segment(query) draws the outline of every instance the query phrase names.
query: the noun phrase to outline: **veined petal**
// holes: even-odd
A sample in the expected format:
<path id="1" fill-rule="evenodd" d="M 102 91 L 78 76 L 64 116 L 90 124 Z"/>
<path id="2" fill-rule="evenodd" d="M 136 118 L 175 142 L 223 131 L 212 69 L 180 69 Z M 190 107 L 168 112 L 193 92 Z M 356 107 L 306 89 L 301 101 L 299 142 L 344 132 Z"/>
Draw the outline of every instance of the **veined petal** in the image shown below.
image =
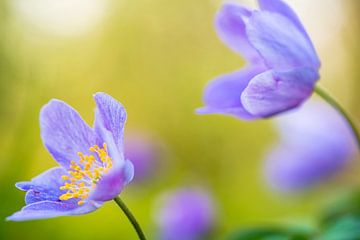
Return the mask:
<path id="1" fill-rule="evenodd" d="M 41 136 L 45 146 L 59 164 L 65 168 L 69 168 L 71 161 L 79 161 L 78 151 L 86 154 L 90 154 L 89 148 L 94 145 L 99 143 L 99 139 L 93 130 L 88 126 L 74 109 L 65 103 L 59 100 L 52 100 L 42 108 L 40 115 L 40 120 Z"/>
<path id="2" fill-rule="evenodd" d="M 11 216 L 6 219 L 12 221 L 22 221 L 38 219 L 50 218 L 62 216 L 76 215 L 80 215 L 91 212 L 95 210 L 102 205 L 98 203 L 91 202 L 81 206 L 77 206 L 76 204 L 69 204 L 64 202 L 46 201 L 41 201 L 43 202 L 38 202 L 30 204 L 26 206 L 20 211 L 15 213 Z"/>
<path id="3" fill-rule="evenodd" d="M 306 32 L 299 18 L 295 12 L 291 9 L 291 7 L 281 0 L 258 0 L 259 4 L 261 10 L 264 10 L 281 14 L 288 18 L 290 20 L 297 26 L 299 30 L 303 31 L 306 35 Z"/>
<path id="4" fill-rule="evenodd" d="M 273 115 L 296 107 L 302 103 L 311 95 L 316 81 L 319 77 L 317 71 L 307 67 L 303 68 L 298 68 L 288 71 L 280 71 L 272 70 L 259 74 L 250 81 L 248 87 L 242 92 L 241 99 L 242 103 L 245 109 L 252 114 L 257 116 L 268 117 Z"/>
<path id="5" fill-rule="evenodd" d="M 99 181 L 96 186 L 96 187 L 91 194 L 90 199 L 96 201 L 108 201 L 115 198 L 118 194 L 119 195 L 125 185 L 127 185 L 132 179 L 134 175 L 134 169 L 133 164 L 129 161 L 125 161 L 125 164 L 121 166 L 120 165 L 116 165 L 111 168 L 110 172 L 104 175 Z"/>
<path id="6" fill-rule="evenodd" d="M 197 110 L 197 113 L 202 114 L 218 113 L 232 115 L 244 119 L 252 119 L 256 117 L 248 112 L 243 106 L 241 102 L 240 96 L 243 91 L 247 86 L 250 80 L 255 76 L 265 70 L 261 67 L 257 66 L 251 66 L 235 72 L 221 76 L 210 82 L 205 89 L 204 98 L 205 107 Z"/>
<path id="7" fill-rule="evenodd" d="M 107 132 L 111 133 L 118 149 L 122 154 L 123 150 L 123 135 L 124 127 L 126 119 L 126 112 L 123 106 L 116 100 L 110 96 L 104 93 L 95 93 L 94 97 L 97 107 L 95 115 L 95 120 L 94 127 L 96 132 L 104 139 Z"/>
<path id="8" fill-rule="evenodd" d="M 268 67 L 277 69 L 278 70 L 284 70 L 296 67 L 312 67 L 310 68 L 318 69 L 320 65 L 319 60 L 313 46 L 306 35 L 289 19 L 283 15 L 277 13 L 264 11 L 254 11 L 246 25 L 246 31 L 248 38 L 251 43 L 258 51 L 265 61 Z"/>
<path id="9" fill-rule="evenodd" d="M 16 183 L 16 187 L 22 190 L 27 192 L 25 199 L 26 204 L 28 204 L 40 201 L 49 200 L 55 201 L 58 200 L 59 196 L 65 192 L 59 189 L 64 183 L 60 176 L 67 174 L 64 168 L 59 167 L 55 167 L 48 170 L 28 182 L 22 182 Z"/>
<path id="10" fill-rule="evenodd" d="M 292 10 L 290 6 L 287 5 L 284 1 L 280 0 L 258 0 L 259 2 L 260 8 L 263 10 L 274 12 L 281 14 L 285 16 L 294 23 L 307 39 L 308 41 L 309 47 L 311 47 L 314 53 L 315 52 L 316 52 L 315 48 L 309 36 L 299 18 L 296 13 Z M 317 56 L 315 56 L 317 61 L 317 65 L 314 66 L 318 68 L 320 67 L 320 61 Z"/>
<path id="11" fill-rule="evenodd" d="M 223 5 L 221 9 L 218 11 L 215 22 L 216 28 L 218 35 L 223 42 L 228 45 L 231 49 L 240 54 L 244 56 L 248 61 L 253 62 L 257 62 L 262 61 L 260 56 L 254 48 L 249 42 L 246 35 L 245 22 L 251 15 L 251 11 L 241 6 L 234 4 L 227 3 Z"/>

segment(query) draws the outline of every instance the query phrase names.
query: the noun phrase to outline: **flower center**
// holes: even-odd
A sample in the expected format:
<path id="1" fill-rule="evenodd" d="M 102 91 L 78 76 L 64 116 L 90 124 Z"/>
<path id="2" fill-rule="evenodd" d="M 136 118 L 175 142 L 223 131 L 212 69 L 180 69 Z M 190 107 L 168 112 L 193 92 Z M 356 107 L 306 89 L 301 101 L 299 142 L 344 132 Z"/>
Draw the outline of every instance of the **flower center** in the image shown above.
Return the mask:
<path id="1" fill-rule="evenodd" d="M 89 195 L 90 190 L 96 186 L 97 182 L 101 179 L 102 175 L 107 173 L 112 166 L 112 161 L 111 157 L 109 157 L 106 144 L 104 143 L 102 148 L 96 145 L 89 148 L 90 151 L 95 154 L 89 155 L 85 155 L 79 151 L 78 155 L 80 159 L 78 163 L 71 160 L 70 169 L 67 174 L 60 177 L 65 181 L 64 185 L 60 187 L 60 190 L 67 190 L 67 192 L 59 197 L 60 200 L 68 200 L 74 198 L 79 198 L 78 205 L 82 205 L 86 202 L 84 201 Z M 99 159 L 97 161 L 96 157 Z"/>

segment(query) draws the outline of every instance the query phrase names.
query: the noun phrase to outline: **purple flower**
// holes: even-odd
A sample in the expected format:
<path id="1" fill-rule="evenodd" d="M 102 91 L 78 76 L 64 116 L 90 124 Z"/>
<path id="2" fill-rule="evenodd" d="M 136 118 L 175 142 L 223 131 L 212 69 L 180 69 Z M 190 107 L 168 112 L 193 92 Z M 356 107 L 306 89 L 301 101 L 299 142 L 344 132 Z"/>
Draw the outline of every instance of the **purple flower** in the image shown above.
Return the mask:
<path id="1" fill-rule="evenodd" d="M 319 76 L 318 70 L 320 66 L 320 62 L 310 39 L 295 12 L 281 0 L 259 0 L 260 10 L 250 10 L 234 3 L 225 3 L 217 14 L 215 23 L 217 32 L 222 41 L 234 51 L 242 55 L 247 60 L 248 65 L 242 69 L 219 77 L 209 83 L 205 90 L 204 98 L 205 106 L 196 111 L 201 114 L 225 114 L 248 120 L 269 117 L 296 107 L 305 101 L 312 93 Z"/>
<path id="2" fill-rule="evenodd" d="M 156 143 L 156 140 L 152 139 L 144 133 L 137 132 L 133 132 L 125 136 L 126 141 L 125 144 L 125 155 L 126 159 L 128 159 L 133 163 L 136 174 L 133 180 L 144 180 L 151 176 L 154 172 L 158 160 L 159 154 L 159 149 Z"/>
<path id="3" fill-rule="evenodd" d="M 160 232 L 160 239 L 165 240 L 196 240 L 205 239 L 206 235 L 211 231 L 214 223 L 214 208 L 213 203 L 209 195 L 205 191 L 192 188 L 186 188 L 164 194 L 160 202 L 160 206 L 156 213 L 156 219 Z"/>
<path id="4" fill-rule="evenodd" d="M 121 104 L 105 93 L 95 93 L 94 98 L 97 106 L 95 114 L 95 120 L 93 128 L 89 127 L 75 110 L 64 102 L 57 100 L 52 100 L 41 109 L 40 118 L 41 137 L 47 149 L 60 166 L 52 168 L 27 182 L 17 182 L 16 187 L 26 192 L 25 200 L 26 206 L 6 219 L 8 220 L 19 221 L 89 213 L 100 207 L 104 202 L 112 199 L 120 193 L 125 185 L 129 183 L 133 176 L 133 167 L 131 162 L 125 160 L 123 154 L 123 134 L 126 117 L 126 112 Z"/>
<path id="5" fill-rule="evenodd" d="M 325 180 L 342 170 L 352 157 L 355 152 L 356 147 L 352 133 L 344 119 L 333 109 L 327 104 L 320 102 L 309 102 L 302 108 L 296 111 L 292 112 L 277 119 L 277 124 L 280 136 L 280 142 L 272 151 L 267 159 L 265 170 L 266 176 L 268 181 L 273 188 L 285 192 L 289 192 L 308 188 Z"/>

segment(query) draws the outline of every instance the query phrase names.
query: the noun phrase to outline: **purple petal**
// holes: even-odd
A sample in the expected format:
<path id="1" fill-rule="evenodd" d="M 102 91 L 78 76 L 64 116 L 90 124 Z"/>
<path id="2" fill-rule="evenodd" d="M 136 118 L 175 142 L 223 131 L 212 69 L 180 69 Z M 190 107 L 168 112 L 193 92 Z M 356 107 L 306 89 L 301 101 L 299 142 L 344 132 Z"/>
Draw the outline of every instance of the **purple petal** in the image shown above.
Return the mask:
<path id="1" fill-rule="evenodd" d="M 96 185 L 96 188 L 91 192 L 90 199 L 97 201 L 107 201 L 112 199 L 118 195 L 122 190 L 124 186 L 130 182 L 133 177 L 134 172 L 133 165 L 128 161 L 124 160 L 123 152 L 119 152 L 118 148 L 116 147 L 115 142 L 113 136 L 110 132 L 105 129 L 102 129 L 105 139 L 104 139 L 108 146 L 109 154 L 113 161 L 113 166 L 107 174 L 103 175 Z"/>
<path id="2" fill-rule="evenodd" d="M 41 136 L 44 143 L 49 152 L 50 152 L 57 162 L 65 168 L 69 168 L 71 160 L 78 161 L 79 159 L 77 153 L 81 152 L 87 155 L 91 154 L 89 148 L 94 145 L 99 143 L 99 140 L 93 130 L 88 126 L 74 109 L 62 101 L 56 100 L 52 100 L 42 108 L 40 115 Z"/>
<path id="3" fill-rule="evenodd" d="M 257 116 L 268 117 L 273 115 L 293 108 L 298 106 L 312 94 L 313 88 L 316 81 L 319 77 L 317 72 L 310 68 L 297 68 L 290 71 L 279 71 L 271 70 L 258 75 L 252 79 L 247 87 L 242 94 L 241 99 L 245 109 L 252 114 Z"/>
<path id="4" fill-rule="evenodd" d="M 296 13 L 283 1 L 281 0 L 259 0 L 259 4 L 261 9 L 264 10 L 274 12 L 281 14 L 285 16 L 294 23 L 297 27 L 303 34 L 307 38 L 309 46 L 311 46 L 313 52 L 316 52 L 315 48 L 308 34 L 305 29 Z M 317 64 L 314 66 L 317 68 L 321 67 L 320 66 L 320 61 L 316 55 Z"/>
<path id="5" fill-rule="evenodd" d="M 125 161 L 125 164 L 121 166 L 117 165 L 112 167 L 108 174 L 104 175 L 101 179 L 97 184 L 95 189 L 91 194 L 90 199 L 96 201 L 108 201 L 114 198 L 119 195 L 125 185 L 127 185 L 132 179 L 134 175 L 134 167 L 130 161 Z"/>
<path id="6" fill-rule="evenodd" d="M 300 30 L 305 34 L 306 34 L 305 28 L 303 26 L 299 18 L 295 12 L 291 9 L 291 7 L 281 0 L 258 0 L 261 10 L 264 10 L 281 14 L 286 17 L 294 23 L 298 28 Z"/>
<path id="7" fill-rule="evenodd" d="M 322 102 L 309 102 L 300 109 L 284 115 L 278 118 L 276 123 L 279 129 L 281 142 L 269 155 L 266 166 L 266 172 L 267 178 L 270 183 L 275 189 L 286 192 L 300 190 L 321 182 L 331 177 L 342 170 L 352 157 L 356 149 L 355 141 L 347 124 L 344 120 L 334 109 Z"/>
<path id="8" fill-rule="evenodd" d="M 212 229 L 214 222 L 214 218 L 215 212 L 213 202 L 209 194 L 202 190 L 188 188 L 190 189 L 181 189 L 174 192 L 167 193 L 161 200 L 161 208 L 157 212 L 156 219 L 160 229 L 161 239 L 166 240 L 192 240 L 205 239 L 206 234 Z"/>
<path id="9" fill-rule="evenodd" d="M 248 61 L 253 62 L 257 62 L 262 61 L 262 58 L 254 48 L 249 42 L 246 35 L 245 23 L 251 15 L 251 11 L 241 6 L 234 4 L 227 3 L 223 5 L 221 9 L 218 11 L 215 22 L 216 28 L 218 35 L 224 43 L 228 45 L 232 50 L 239 53 L 245 57 Z"/>
<path id="10" fill-rule="evenodd" d="M 97 106 L 97 110 L 96 110 L 94 127 L 97 133 L 104 139 L 105 137 L 105 130 L 111 133 L 117 147 L 120 152 L 123 152 L 123 135 L 124 127 L 126 119 L 126 112 L 124 108 L 120 103 L 110 96 L 104 93 L 96 93 L 94 96 L 95 101 Z"/>
<path id="11" fill-rule="evenodd" d="M 80 206 L 80 207 L 75 204 L 68 204 L 64 202 L 43 201 L 41 202 L 37 202 L 26 206 L 20 211 L 15 213 L 11 216 L 6 219 L 12 221 L 22 221 L 38 219 L 50 218 L 62 216 L 79 215 L 91 212 L 97 209 L 101 204 L 94 203 L 90 203 Z"/>
<path id="12" fill-rule="evenodd" d="M 161 149 L 160 150 L 160 145 L 157 139 L 142 132 L 132 132 L 125 137 L 125 157 L 133 163 L 136 173 L 135 180 L 148 180 L 150 176 L 154 175 L 156 170 L 158 166 Z"/>
<path id="13" fill-rule="evenodd" d="M 60 176 L 67 174 L 64 168 L 59 167 L 55 167 L 46 171 L 38 176 L 34 178 L 29 182 L 20 182 L 16 184 L 16 187 L 22 190 L 27 192 L 25 199 L 26 204 L 28 204 L 40 201 L 49 200 L 53 201 L 57 201 L 60 195 L 66 192 L 59 189 L 64 183 Z"/>
<path id="14" fill-rule="evenodd" d="M 273 188 L 286 192 L 300 190 L 311 186 L 327 179 L 343 169 L 344 165 L 348 162 L 349 158 L 344 158 L 341 152 L 337 152 L 338 148 L 332 148 L 333 146 L 320 143 L 316 140 L 316 144 L 310 144 L 305 148 L 300 148 L 297 146 L 281 145 L 271 153 L 267 162 L 267 178 Z"/>
<path id="15" fill-rule="evenodd" d="M 319 61 L 315 51 L 307 36 L 290 20 L 283 15 L 276 13 L 264 11 L 255 11 L 246 24 L 246 30 L 248 38 L 251 43 L 258 51 L 265 60 L 268 67 L 282 70 L 297 67 L 310 67 L 315 69 L 319 69 Z"/>
<path id="16" fill-rule="evenodd" d="M 253 67 L 247 67 L 239 71 L 238 71 L 218 77 L 218 78 L 210 82 L 206 87 L 204 97 L 205 107 L 197 110 L 197 113 L 204 114 L 218 113 L 232 115 L 244 119 L 252 119 L 256 117 L 248 112 L 242 105 L 240 97 L 243 91 L 247 86 L 249 82 L 252 78 L 258 74 L 263 71 L 262 67 L 255 66 Z"/>

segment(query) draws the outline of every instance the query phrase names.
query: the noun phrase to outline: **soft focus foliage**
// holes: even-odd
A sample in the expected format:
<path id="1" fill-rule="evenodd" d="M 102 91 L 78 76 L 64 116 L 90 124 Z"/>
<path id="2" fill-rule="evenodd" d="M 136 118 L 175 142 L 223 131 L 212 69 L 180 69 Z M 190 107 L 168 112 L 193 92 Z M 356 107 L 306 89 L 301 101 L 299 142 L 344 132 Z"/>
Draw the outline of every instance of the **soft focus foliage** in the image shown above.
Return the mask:
<path id="1" fill-rule="evenodd" d="M 56 165 L 41 143 L 38 119 L 40 108 L 52 98 L 62 99 L 78 110 L 88 123 L 92 122 L 94 105 L 89 96 L 98 91 L 107 92 L 126 106 L 128 116 L 127 129 L 139 129 L 153 133 L 164 143 L 166 159 L 156 170 L 154 179 L 130 185 L 122 192 L 123 199 L 133 211 L 152 240 L 156 234 L 156 228 L 152 216 L 153 199 L 163 190 L 185 185 L 203 186 L 211 192 L 221 211 L 212 239 L 221 239 L 236 228 L 279 222 L 296 222 L 306 226 L 314 224 L 314 215 L 325 200 L 330 200 L 346 189 L 359 184 L 359 166 L 353 164 L 343 171 L 342 175 L 311 192 L 296 198 L 280 198 L 268 189 L 262 178 L 263 157 L 268 146 L 277 139 L 270 120 L 247 123 L 223 116 L 201 116 L 194 114 L 194 109 L 202 104 L 202 90 L 209 79 L 242 67 L 246 62 L 221 43 L 216 34 L 213 25 L 214 17 L 221 4 L 221 0 L 141 0 L 137 1 L 121 0 L 109 0 L 103 16 L 90 28 L 75 33 L 72 29 L 62 34 L 38 26 L 14 6 L 11 0 L 0 1 L 0 115 L 0 218 L 4 219 L 23 205 L 23 193 L 14 187 L 15 182 L 30 179 L 37 174 Z M 360 7 L 358 0 L 316 0 L 287 0 L 297 12 L 311 35 L 322 62 L 320 74 L 322 84 L 329 88 L 345 107 L 360 118 L 359 100 L 359 35 L 358 14 Z M 114 202 L 109 202 L 96 212 L 78 217 L 66 217 L 47 220 L 19 223 L 0 221 L 0 239 L 92 239 L 96 237 L 106 239 L 135 239 L 135 233 Z M 336 29 L 325 41 L 319 29 Z M 255 4 L 252 0 L 237 0 L 241 3 Z M 316 11 L 316 15 L 309 15 L 309 10 Z M 38 231 L 42 234 L 28 234 Z"/>

